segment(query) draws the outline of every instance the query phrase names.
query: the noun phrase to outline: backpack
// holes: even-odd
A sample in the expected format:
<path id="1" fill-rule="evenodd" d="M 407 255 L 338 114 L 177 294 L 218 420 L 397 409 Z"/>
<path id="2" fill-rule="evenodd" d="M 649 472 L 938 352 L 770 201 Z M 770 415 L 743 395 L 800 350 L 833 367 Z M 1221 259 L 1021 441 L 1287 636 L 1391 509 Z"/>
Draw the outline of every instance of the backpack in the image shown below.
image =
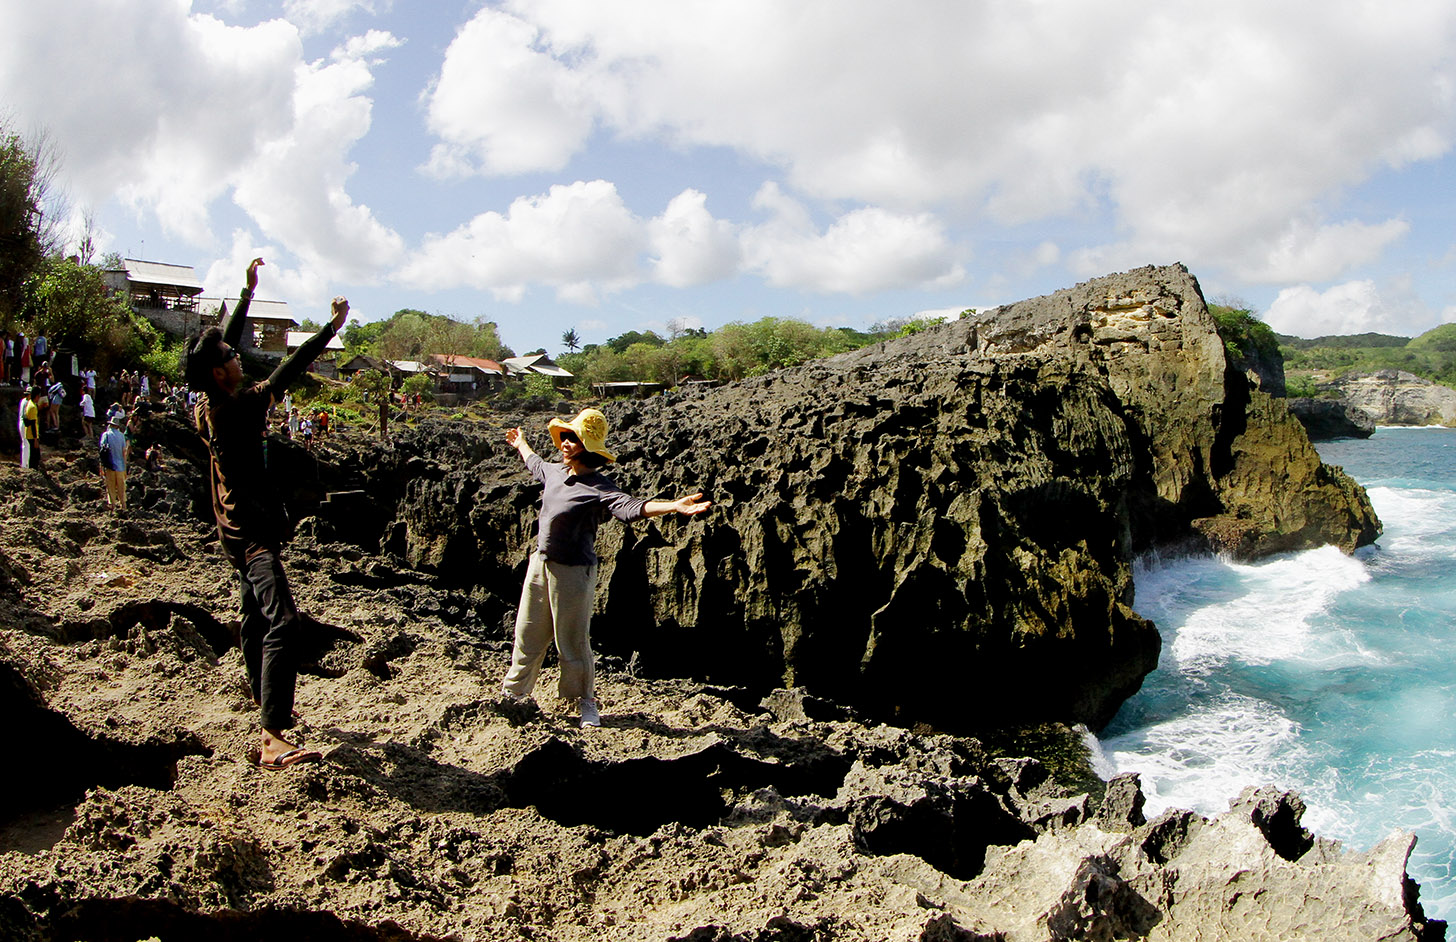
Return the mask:
<path id="1" fill-rule="evenodd" d="M 99 446 L 98 461 L 102 470 L 116 470 L 113 464 L 112 454 L 108 444 L 103 436 Z"/>

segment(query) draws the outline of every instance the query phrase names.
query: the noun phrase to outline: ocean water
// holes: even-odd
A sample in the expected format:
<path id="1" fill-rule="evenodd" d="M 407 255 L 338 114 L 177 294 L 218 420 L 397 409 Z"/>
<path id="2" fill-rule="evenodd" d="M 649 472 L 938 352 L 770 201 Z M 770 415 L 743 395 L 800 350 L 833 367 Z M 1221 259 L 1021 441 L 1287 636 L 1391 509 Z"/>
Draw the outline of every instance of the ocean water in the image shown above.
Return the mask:
<path id="1" fill-rule="evenodd" d="M 1103 773 L 1140 772 L 1150 817 L 1172 806 L 1219 814 L 1245 785 L 1271 784 L 1300 792 L 1308 808 L 1303 823 L 1320 836 L 1338 839 L 1349 849 L 1365 851 L 1395 831 L 1412 831 L 1419 837 L 1407 871 L 1421 884 L 1421 901 L 1428 915 L 1456 920 L 1456 429 L 1379 429 L 1370 439 L 1325 443 L 1318 448 L 1325 462 L 1343 466 L 1367 491 L 1385 528 L 1382 537 L 1350 558 L 1331 546 L 1244 565 L 1213 557 L 1142 560 L 1136 571 L 1136 611 L 1157 621 L 1164 645 L 1159 666 L 1100 736 Z"/>

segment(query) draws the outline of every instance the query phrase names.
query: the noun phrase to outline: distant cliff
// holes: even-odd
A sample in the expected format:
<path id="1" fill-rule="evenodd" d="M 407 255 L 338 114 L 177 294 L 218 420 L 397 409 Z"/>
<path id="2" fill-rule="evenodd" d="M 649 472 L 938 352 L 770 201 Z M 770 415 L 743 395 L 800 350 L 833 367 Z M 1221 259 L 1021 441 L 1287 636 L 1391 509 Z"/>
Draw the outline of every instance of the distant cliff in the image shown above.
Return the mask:
<path id="1" fill-rule="evenodd" d="M 1369 415 L 1377 425 L 1456 425 L 1456 390 L 1401 370 L 1387 369 L 1364 373 L 1351 373 L 1340 377 L 1328 385 L 1340 394 L 1342 402 Z"/>
<path id="2" fill-rule="evenodd" d="M 1133 556 L 1154 545 L 1194 543 L 1246 557 L 1328 543 L 1350 550 L 1375 538 L 1380 526 L 1362 490 L 1340 471 L 1323 465 L 1296 420 L 1228 363 L 1195 279 L 1180 265 L 1114 275 L 867 349 L 729 386 L 608 405 L 618 482 L 646 497 L 704 489 L 716 508 L 693 522 L 674 518 L 603 528 L 595 642 L 648 675 L 685 675 L 760 688 L 796 684 L 880 715 L 972 730 L 1049 719 L 1104 724 L 1158 662 L 1157 629 L 1131 609 Z M 385 545 L 411 567 L 429 569 L 512 608 L 534 517 L 535 492 L 505 449 L 441 441 L 409 476 Z M 544 421 L 527 431 L 541 445 Z"/>

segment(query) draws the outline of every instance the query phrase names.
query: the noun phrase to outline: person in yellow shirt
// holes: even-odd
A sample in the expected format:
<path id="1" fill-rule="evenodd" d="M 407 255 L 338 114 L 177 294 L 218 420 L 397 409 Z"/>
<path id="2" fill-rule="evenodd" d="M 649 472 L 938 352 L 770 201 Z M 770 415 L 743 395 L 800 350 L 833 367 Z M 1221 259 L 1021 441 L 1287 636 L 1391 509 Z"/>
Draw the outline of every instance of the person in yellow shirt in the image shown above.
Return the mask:
<path id="1" fill-rule="evenodd" d="M 41 467 L 40 459 L 39 434 L 40 412 L 36 400 L 39 391 L 33 386 L 28 388 L 19 405 L 19 430 L 21 442 L 21 467 L 37 470 Z"/>

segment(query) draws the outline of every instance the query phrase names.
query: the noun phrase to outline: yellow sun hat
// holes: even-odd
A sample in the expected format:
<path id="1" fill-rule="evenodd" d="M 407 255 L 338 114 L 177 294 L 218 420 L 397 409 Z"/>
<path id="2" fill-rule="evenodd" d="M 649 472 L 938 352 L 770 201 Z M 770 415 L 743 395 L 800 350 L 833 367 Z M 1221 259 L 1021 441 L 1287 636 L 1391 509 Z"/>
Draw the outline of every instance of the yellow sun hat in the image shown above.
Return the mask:
<path id="1" fill-rule="evenodd" d="M 559 449 L 561 431 L 570 430 L 576 435 L 586 450 L 605 457 L 609 462 L 614 462 L 617 458 L 603 446 L 608 432 L 608 423 L 603 413 L 593 408 L 585 408 L 567 423 L 553 417 L 548 424 L 548 429 L 557 448 Z"/>

